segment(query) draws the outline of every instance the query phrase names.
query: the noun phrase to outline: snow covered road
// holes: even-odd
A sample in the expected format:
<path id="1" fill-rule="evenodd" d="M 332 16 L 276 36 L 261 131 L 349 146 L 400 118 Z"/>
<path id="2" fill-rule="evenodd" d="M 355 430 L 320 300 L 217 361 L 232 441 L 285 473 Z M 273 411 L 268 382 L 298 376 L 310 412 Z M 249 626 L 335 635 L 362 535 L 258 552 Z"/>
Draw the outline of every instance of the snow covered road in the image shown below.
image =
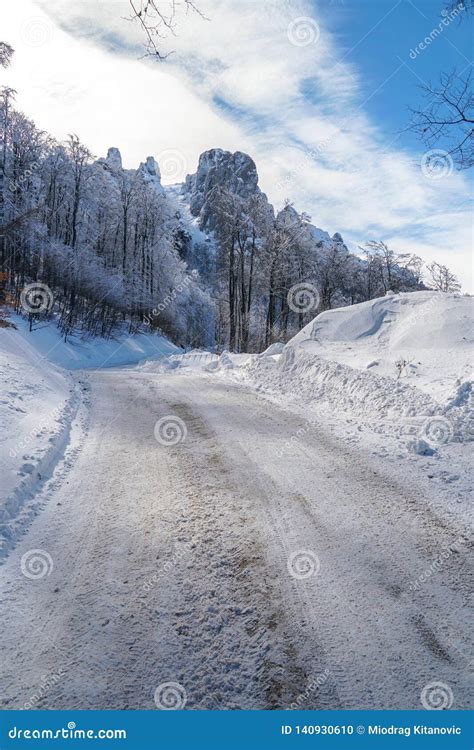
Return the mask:
<path id="1" fill-rule="evenodd" d="M 423 496 L 427 488 L 413 485 L 409 476 L 387 474 L 358 447 L 349 451 L 324 424 L 314 424 L 265 400 L 251 389 L 198 373 L 157 374 L 138 369 L 89 372 L 91 409 L 81 448 L 68 467 L 59 467 L 44 508 L 1 568 L 2 708 L 152 709 L 173 698 L 190 709 L 339 708 L 421 708 L 421 692 L 433 682 L 442 683 L 438 691 L 455 709 L 467 708 L 471 675 L 468 608 L 473 570 L 468 568 L 466 531 L 436 517 Z M 172 415 L 178 429 L 154 434 L 157 420 Z M 170 681 L 178 686 L 159 688 Z"/>

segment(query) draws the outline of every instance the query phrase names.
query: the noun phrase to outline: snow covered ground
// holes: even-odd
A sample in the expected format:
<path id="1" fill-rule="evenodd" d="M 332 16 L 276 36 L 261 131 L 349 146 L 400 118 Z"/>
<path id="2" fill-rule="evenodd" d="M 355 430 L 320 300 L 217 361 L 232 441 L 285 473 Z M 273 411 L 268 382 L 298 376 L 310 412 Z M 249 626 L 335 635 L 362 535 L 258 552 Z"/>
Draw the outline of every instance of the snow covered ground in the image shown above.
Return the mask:
<path id="1" fill-rule="evenodd" d="M 474 438 L 473 361 L 473 298 L 429 292 L 417 292 L 387 296 L 357 305 L 333 310 L 321 314 L 286 345 L 275 344 L 261 355 L 235 355 L 226 353 L 208 363 L 201 352 L 202 370 L 252 386 L 275 403 L 284 403 L 299 413 L 326 424 L 347 443 L 347 449 L 360 444 L 372 453 L 395 466 L 399 465 L 430 479 L 432 504 L 441 513 L 467 518 L 472 510 L 472 442 Z M 184 357 L 172 357 L 171 367 L 190 366 Z M 200 359 L 194 356 L 194 367 L 199 367 Z M 289 442 L 297 443 L 297 436 L 289 436 Z"/>
<path id="2" fill-rule="evenodd" d="M 430 509 L 427 484 L 377 463 L 360 447 L 350 451 L 325 424 L 312 423 L 282 406 L 272 406 L 252 388 L 182 369 L 158 375 L 147 369 L 100 369 L 90 373 L 90 421 L 84 446 L 51 494 L 47 503 L 0 570 L 3 708 L 156 708 L 156 695 L 172 682 L 189 709 L 326 708 L 419 708 L 422 688 L 435 681 L 445 683 L 454 695 L 453 708 L 469 707 L 469 612 L 470 573 L 466 533 L 459 526 L 442 521 Z M 287 442 L 298 434 L 298 443 Z"/>
<path id="3" fill-rule="evenodd" d="M 71 338 L 66 345 L 53 323 L 29 333 L 27 322 L 20 316 L 13 315 L 8 319 L 12 327 L 0 327 L 0 374 L 4 387 L 0 405 L 0 469 L 2 477 L 2 497 L 0 501 L 0 558 L 8 551 L 26 525 L 38 511 L 37 488 L 51 478 L 58 461 L 68 454 L 77 452 L 78 444 L 72 444 L 72 427 L 79 420 L 84 418 L 84 409 L 80 409 L 86 397 L 88 387 L 86 378 L 82 376 L 73 377 L 73 372 L 78 370 L 137 363 L 144 359 L 160 358 L 178 350 L 169 341 L 159 336 L 145 335 L 132 337 L 124 334 L 111 341 Z"/>
<path id="4" fill-rule="evenodd" d="M 155 361 L 140 362 L 152 344 L 145 337 L 126 343 L 115 353 L 101 342 L 74 345 L 74 369 L 59 368 L 70 361 L 63 344 L 56 339 L 55 364 L 44 356 L 53 343 L 44 334 L 0 329 L 2 349 L 16 365 L 16 390 L 25 400 L 29 385 L 34 390 L 25 410 L 63 408 L 77 397 L 77 412 L 63 419 L 70 431 L 46 478 L 38 478 L 23 508 L 34 508 L 0 568 L 2 708 L 159 709 L 162 694 L 191 709 L 302 708 L 421 708 L 423 696 L 437 683 L 450 707 L 463 709 L 471 707 L 472 637 L 470 605 L 473 577 L 467 513 L 469 437 L 467 382 L 464 318 L 466 298 L 444 299 L 446 335 L 431 335 L 405 315 L 407 308 L 432 304 L 427 296 L 403 302 L 389 298 L 325 314 L 287 346 L 276 345 L 260 356 L 196 351 L 182 354 L 156 339 Z M 391 345 L 394 359 L 417 349 L 418 375 L 391 373 Z M 447 440 L 426 433 L 425 420 L 439 416 L 453 424 Z M 17 435 L 27 434 L 26 413 L 13 412 Z M 124 347 L 132 362 L 126 367 L 108 367 L 116 356 L 123 365 Z M 415 426 L 415 435 L 392 426 L 397 420 Z M 410 447 L 413 439 L 426 441 L 426 452 Z M 28 451 L 35 462 L 43 436 Z M 364 365 L 378 358 L 379 373 Z M 62 422 L 50 422 L 47 429 L 61 429 Z M 355 356 L 360 341 L 366 353 Z"/>

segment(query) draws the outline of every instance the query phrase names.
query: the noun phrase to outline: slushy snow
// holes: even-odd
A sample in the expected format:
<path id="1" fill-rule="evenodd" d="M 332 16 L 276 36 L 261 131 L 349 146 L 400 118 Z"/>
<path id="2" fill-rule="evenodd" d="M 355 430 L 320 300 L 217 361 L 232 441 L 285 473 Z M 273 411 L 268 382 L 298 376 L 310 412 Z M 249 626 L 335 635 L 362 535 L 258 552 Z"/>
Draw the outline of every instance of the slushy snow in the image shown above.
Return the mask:
<path id="1" fill-rule="evenodd" d="M 68 449 L 75 450 L 78 446 L 72 446 L 71 430 L 88 387 L 80 374 L 73 376 L 74 371 L 123 365 L 130 365 L 171 354 L 179 350 L 171 342 L 159 335 L 141 335 L 129 336 L 125 332 L 111 340 L 71 337 L 65 344 L 54 322 L 29 332 L 26 320 L 20 316 L 12 315 L 8 320 L 14 327 L 0 328 L 0 373 L 5 387 L 0 403 L 0 468 L 2 479 L 2 497 L 0 501 L 0 558 L 10 549 L 21 531 L 37 511 L 35 496 L 38 486 L 48 480 Z"/>

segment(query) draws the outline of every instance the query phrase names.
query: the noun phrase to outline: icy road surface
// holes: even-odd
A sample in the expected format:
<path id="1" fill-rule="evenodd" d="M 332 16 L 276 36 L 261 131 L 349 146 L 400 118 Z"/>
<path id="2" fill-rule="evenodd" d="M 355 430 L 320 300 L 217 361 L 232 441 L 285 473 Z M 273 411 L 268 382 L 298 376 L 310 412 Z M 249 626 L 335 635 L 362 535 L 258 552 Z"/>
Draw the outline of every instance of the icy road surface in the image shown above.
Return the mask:
<path id="1" fill-rule="evenodd" d="M 90 420 L 80 448 L 59 469 L 45 492 L 45 505 L 1 568 L 2 708 L 113 709 L 152 709 L 167 701 L 193 709 L 340 708 L 421 709 L 421 692 L 433 682 L 442 683 L 437 696 L 457 710 L 467 708 L 470 675 L 468 603 L 473 576 L 468 567 L 466 530 L 439 520 L 422 497 L 427 488 L 411 487 L 409 475 L 385 475 L 360 448 L 351 452 L 327 430 L 264 400 L 251 390 L 200 374 L 158 374 L 133 369 L 90 372 Z M 165 423 L 155 436 L 155 422 L 172 414 L 176 428 Z"/>

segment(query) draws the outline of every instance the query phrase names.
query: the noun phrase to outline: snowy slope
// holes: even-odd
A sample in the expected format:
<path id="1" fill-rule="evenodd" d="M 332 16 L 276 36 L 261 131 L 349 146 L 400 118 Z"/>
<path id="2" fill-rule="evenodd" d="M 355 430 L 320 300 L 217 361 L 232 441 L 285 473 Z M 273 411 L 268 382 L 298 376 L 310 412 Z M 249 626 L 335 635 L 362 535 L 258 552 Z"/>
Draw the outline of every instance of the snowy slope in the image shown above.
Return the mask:
<path id="1" fill-rule="evenodd" d="M 290 345 L 300 347 L 307 353 L 347 365 L 358 370 L 369 370 L 375 374 L 398 379 L 397 362 L 406 361 L 399 378 L 402 382 L 415 386 L 441 402 L 450 396 L 458 381 L 462 383 L 472 377 L 473 360 L 472 355 L 474 311 L 473 298 L 432 292 L 414 292 L 387 296 L 356 305 L 322 313 L 291 340 Z"/>
<path id="2" fill-rule="evenodd" d="M 55 456 L 62 451 L 68 434 L 71 420 L 77 408 L 78 399 L 76 388 L 71 378 L 59 368 L 41 357 L 38 351 L 25 334 L 24 329 L 0 328 L 0 371 L 4 389 L 0 405 L 0 464 L 3 499 L 0 504 L 0 555 L 10 546 L 18 527 L 31 510 L 23 508 L 28 493 L 47 473 Z"/>
<path id="3" fill-rule="evenodd" d="M 173 185 L 167 185 L 164 189 L 170 207 L 170 211 L 179 216 L 179 220 L 183 228 L 190 235 L 193 244 L 198 245 L 211 242 L 209 234 L 202 231 L 199 227 L 199 217 L 193 216 L 190 209 L 189 203 L 189 199 L 182 191 L 183 185 L 180 183 Z"/>
<path id="4" fill-rule="evenodd" d="M 448 511 L 464 518 L 470 513 L 472 481 L 472 441 L 474 437 L 474 415 L 472 391 L 472 298 L 426 292 L 391 295 L 360 304 L 322 313 L 286 345 L 274 344 L 260 355 L 236 355 L 226 352 L 209 360 L 202 354 L 193 358 L 194 373 L 200 366 L 207 377 L 224 377 L 253 387 L 272 402 L 285 405 L 308 419 L 327 425 L 344 441 L 349 452 L 360 446 L 394 465 L 404 460 L 412 477 L 428 478 L 432 484 L 431 503 L 440 512 Z M 161 370 L 190 368 L 184 357 L 176 356 L 160 365 Z M 288 435 L 288 451 L 300 441 L 299 435 Z M 397 362 L 408 363 L 397 369 Z"/>
<path id="5" fill-rule="evenodd" d="M 262 385 L 289 393 L 308 403 L 325 403 L 343 416 L 371 423 L 376 429 L 403 436 L 413 436 L 409 446 L 416 452 L 428 452 L 448 442 L 466 442 L 473 439 L 472 408 L 472 298 L 428 292 L 416 292 L 388 296 L 352 306 L 324 312 L 318 316 L 287 344 L 280 356 L 253 357 L 246 367 L 245 374 Z"/>
<path id="6" fill-rule="evenodd" d="M 226 372 L 233 378 L 253 385 L 263 391 L 286 395 L 295 402 L 307 404 L 311 409 L 325 408 L 345 422 L 367 426 L 375 433 L 400 437 L 403 446 L 413 453 L 430 456 L 447 443 L 468 443 L 474 439 L 473 384 L 473 298 L 433 292 L 413 292 L 387 296 L 356 305 L 332 310 L 320 314 L 286 345 L 275 343 L 260 355 L 236 354 L 224 352 L 219 356 L 199 351 L 175 355 L 160 362 L 159 371 L 190 368 L 216 374 Z"/>
<path id="7" fill-rule="evenodd" d="M 9 320 L 15 327 L 0 327 L 0 374 L 4 387 L 0 401 L 0 469 L 2 477 L 2 495 L 0 499 L 0 557 L 9 549 L 15 538 L 37 509 L 34 504 L 34 497 L 37 487 L 50 479 L 58 463 L 63 460 L 66 453 L 76 450 L 71 436 L 87 391 L 87 384 L 81 375 L 73 377 L 72 371 L 80 369 L 99 368 L 137 363 L 143 360 L 158 359 L 179 350 L 166 339 L 156 335 L 122 335 L 113 340 L 72 338 L 65 344 L 54 322 L 30 333 L 26 321 L 19 316 L 12 315 Z M 76 424 L 76 443 L 81 429 Z"/>
<path id="8" fill-rule="evenodd" d="M 147 334 L 128 334 L 126 326 L 122 332 L 109 339 L 94 337 L 69 336 L 66 344 L 57 327 L 52 322 L 30 333 L 26 322 L 22 317 L 13 315 L 9 318 L 17 327 L 18 333 L 6 328 L 6 338 L 18 340 L 20 346 L 25 342 L 35 350 L 37 356 L 68 370 L 109 367 L 135 364 L 141 361 L 160 358 L 178 352 L 178 348 L 163 336 Z"/>

